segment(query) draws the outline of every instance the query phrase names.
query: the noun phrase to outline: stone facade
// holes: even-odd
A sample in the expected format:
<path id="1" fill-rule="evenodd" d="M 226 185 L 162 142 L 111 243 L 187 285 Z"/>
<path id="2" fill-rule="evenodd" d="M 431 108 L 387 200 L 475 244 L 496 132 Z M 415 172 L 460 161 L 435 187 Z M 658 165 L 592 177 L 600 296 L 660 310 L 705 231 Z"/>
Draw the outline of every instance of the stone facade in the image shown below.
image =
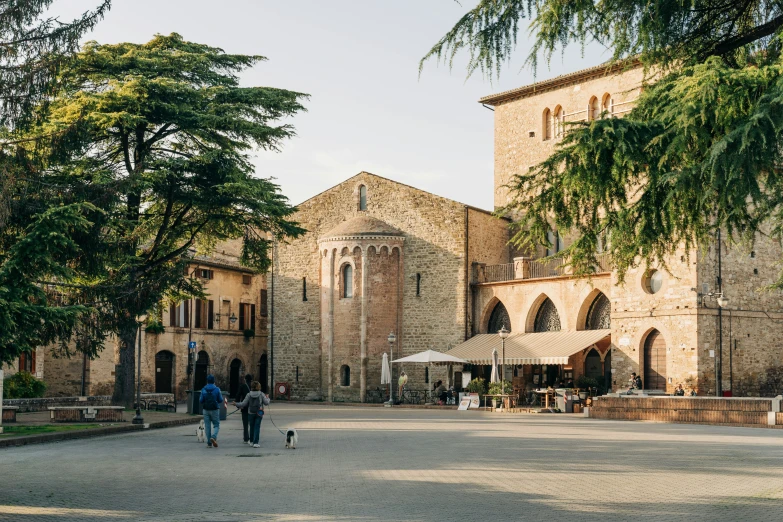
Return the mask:
<path id="1" fill-rule="evenodd" d="M 239 242 L 228 242 L 218 246 L 209 257 L 197 257 L 187 272 L 202 281 L 206 297 L 201 307 L 190 301 L 186 308 L 179 304 L 164 303 L 142 328 L 141 337 L 142 354 L 141 367 L 142 392 L 175 393 L 180 400 L 185 397 L 186 390 L 192 387 L 194 377 L 203 382 L 207 373 L 215 374 L 218 386 L 226 390 L 233 390 L 245 374 L 250 373 L 269 390 L 269 361 L 267 357 L 267 339 L 266 276 L 239 266 Z M 115 366 L 119 361 L 116 339 L 110 336 L 103 351 L 93 361 L 77 356 L 70 358 L 54 358 L 52 349 L 41 347 L 36 352 L 36 375 L 47 383 L 47 396 L 112 395 L 114 387 Z M 196 343 L 195 375 L 189 370 L 188 340 Z M 165 329 L 161 334 L 147 331 L 150 322 L 158 323 Z M 10 375 L 18 368 L 18 362 L 10 367 Z"/>
<path id="2" fill-rule="evenodd" d="M 389 351 L 388 334 L 395 333 L 394 359 L 429 349 L 444 351 L 470 336 L 469 275 L 473 261 L 490 260 L 501 262 L 508 259 L 506 223 L 480 210 L 369 173 L 363 172 L 299 205 L 295 218 L 309 232 L 303 237 L 277 245 L 270 294 L 270 306 L 274 298 L 274 322 L 269 346 L 274 352 L 275 381 L 290 384 L 293 398 L 356 401 L 365 399 L 368 390 L 385 398 L 386 388 L 380 384 L 382 356 Z M 423 365 L 409 365 L 404 368 L 413 387 L 426 388 Z M 345 267 L 350 267 L 352 293 L 345 296 Z M 447 378 L 445 369 L 433 368 L 432 380 Z M 395 380 L 400 368 L 393 368 Z M 347 366 L 350 378 L 345 380 Z"/>
<path id="3" fill-rule="evenodd" d="M 498 302 L 504 303 L 511 319 L 512 331 L 530 331 L 531 320 L 545 295 L 555 303 L 564 329 L 581 329 L 584 311 L 599 290 L 611 301 L 611 351 L 600 355 L 611 375 L 611 387 L 624 389 L 632 371 L 644 376 L 652 362 L 645 363 L 645 346 L 658 333 L 658 365 L 664 368 L 665 387 L 670 393 L 679 382 L 706 395 L 717 394 L 716 377 L 722 359 L 722 388 L 743 395 L 759 394 L 768 368 L 783 366 L 783 304 L 780 291 L 764 290 L 778 275 L 783 254 L 780 244 L 760 235 L 752 245 L 738 245 L 724 237 L 721 241 L 721 264 L 718 270 L 716 242 L 687 252 L 683 249 L 667 260 L 667 268 L 656 267 L 659 289 L 651 292 L 649 267 L 630 270 L 623 285 L 608 269 L 591 278 L 575 280 L 567 277 L 537 276 L 519 271 L 508 281 L 480 281 L 475 287 L 473 308 L 481 319 L 473 332 L 486 332 L 488 317 Z M 495 204 L 499 209 L 510 201 L 504 186 L 514 175 L 548 158 L 561 136 L 558 122 L 592 119 L 607 111 L 611 117 L 621 117 L 633 107 L 633 101 L 638 97 L 644 77 L 641 67 L 620 66 L 609 68 L 600 66 L 481 99 L 495 109 Z M 721 289 L 730 303 L 720 310 L 714 294 Z M 481 270 L 498 272 L 497 268 L 481 266 Z M 546 253 L 540 250 L 533 257 L 541 257 Z"/>

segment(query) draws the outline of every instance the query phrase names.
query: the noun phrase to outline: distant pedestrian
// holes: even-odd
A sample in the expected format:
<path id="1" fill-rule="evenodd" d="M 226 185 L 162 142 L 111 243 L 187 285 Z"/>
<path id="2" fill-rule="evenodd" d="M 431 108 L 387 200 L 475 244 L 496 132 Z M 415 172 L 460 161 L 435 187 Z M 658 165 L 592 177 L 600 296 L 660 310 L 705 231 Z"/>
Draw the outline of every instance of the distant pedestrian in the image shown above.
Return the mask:
<path id="1" fill-rule="evenodd" d="M 252 375 L 248 373 L 245 377 L 245 381 L 239 387 L 236 400 L 241 403 L 249 393 L 252 379 Z M 243 439 L 246 444 L 250 440 L 248 424 L 248 410 L 245 406 L 241 411 L 241 415 L 243 426 Z"/>
<path id="2" fill-rule="evenodd" d="M 223 403 L 223 397 L 219 388 L 215 384 L 215 377 L 211 374 L 207 376 L 207 385 L 202 389 L 199 401 L 202 405 L 205 425 L 207 444 L 208 447 L 218 447 L 217 439 L 220 425 L 219 414 L 220 405 Z M 211 430 L 214 423 L 214 434 Z"/>
<path id="3" fill-rule="evenodd" d="M 269 400 L 261 390 L 261 384 L 257 381 L 253 381 L 251 385 L 251 390 L 242 402 L 233 404 L 238 408 L 247 408 L 251 439 L 248 443 L 255 448 L 259 448 L 260 428 L 264 413 L 264 405 L 269 403 Z"/>
<path id="4" fill-rule="evenodd" d="M 674 396 L 685 396 L 685 391 L 681 383 L 679 384 L 678 384 L 674 391 Z"/>
<path id="5" fill-rule="evenodd" d="M 399 377 L 398 382 L 399 393 L 398 394 L 399 400 L 401 401 L 403 397 L 404 388 L 408 381 L 408 377 L 406 373 L 402 371 Z"/>

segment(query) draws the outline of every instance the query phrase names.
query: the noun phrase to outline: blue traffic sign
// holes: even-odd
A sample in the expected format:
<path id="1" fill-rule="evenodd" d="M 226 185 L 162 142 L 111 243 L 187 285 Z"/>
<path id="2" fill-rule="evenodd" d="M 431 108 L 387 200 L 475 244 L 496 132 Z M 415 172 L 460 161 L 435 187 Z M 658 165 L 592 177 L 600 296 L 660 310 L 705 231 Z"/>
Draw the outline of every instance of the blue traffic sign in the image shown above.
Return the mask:
<path id="1" fill-rule="evenodd" d="M 195 350 L 197 345 L 198 344 L 194 341 L 190 341 L 192 342 L 189 342 L 189 346 L 188 346 L 190 350 Z"/>

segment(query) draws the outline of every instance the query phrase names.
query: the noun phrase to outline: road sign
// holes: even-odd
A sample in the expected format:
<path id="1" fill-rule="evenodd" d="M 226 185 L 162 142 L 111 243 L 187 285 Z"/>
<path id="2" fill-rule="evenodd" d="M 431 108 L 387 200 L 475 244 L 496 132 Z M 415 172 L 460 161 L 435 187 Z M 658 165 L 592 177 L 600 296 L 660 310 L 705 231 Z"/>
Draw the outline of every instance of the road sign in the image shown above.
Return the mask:
<path id="1" fill-rule="evenodd" d="M 195 341 L 191 341 L 190 343 L 189 341 L 189 347 L 188 345 L 189 350 L 194 351 L 196 350 L 197 343 Z"/>

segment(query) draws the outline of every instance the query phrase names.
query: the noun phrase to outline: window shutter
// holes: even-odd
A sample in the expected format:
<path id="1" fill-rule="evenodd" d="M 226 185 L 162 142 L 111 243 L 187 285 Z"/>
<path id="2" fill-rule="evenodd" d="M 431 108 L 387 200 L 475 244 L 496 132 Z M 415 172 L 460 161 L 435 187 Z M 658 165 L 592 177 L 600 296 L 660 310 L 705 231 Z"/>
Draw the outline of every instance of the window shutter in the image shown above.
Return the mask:
<path id="1" fill-rule="evenodd" d="M 214 278 L 214 271 L 210 269 L 208 272 L 208 279 L 211 280 Z"/>
<path id="2" fill-rule="evenodd" d="M 208 321 L 207 328 L 209 329 L 213 329 L 214 325 L 214 301 L 209 299 L 208 304 Z"/>
<path id="3" fill-rule="evenodd" d="M 31 360 L 30 373 L 35 374 L 36 372 L 36 350 L 33 348 L 30 352 L 31 358 L 30 356 Z"/>
<path id="4" fill-rule="evenodd" d="M 267 290 L 263 288 L 260 292 L 260 314 L 263 318 L 268 316 L 267 300 Z"/>
<path id="5" fill-rule="evenodd" d="M 195 328 L 203 328 L 202 313 L 202 305 L 203 301 L 198 298 L 195 302 Z"/>
<path id="6" fill-rule="evenodd" d="M 239 308 L 240 313 L 239 320 L 239 330 L 244 330 L 245 328 L 245 304 L 240 303 Z"/>
<path id="7" fill-rule="evenodd" d="M 183 303 L 184 317 L 183 325 L 182 326 L 186 328 L 190 327 L 190 301 L 184 301 Z"/>
<path id="8" fill-rule="evenodd" d="M 251 303 L 250 308 L 249 329 L 251 329 L 255 330 L 255 319 L 256 305 Z"/>
<path id="9" fill-rule="evenodd" d="M 176 319 L 177 315 L 176 313 L 177 309 L 176 305 L 172 303 L 170 306 L 170 326 L 172 327 L 177 326 L 177 322 Z"/>

